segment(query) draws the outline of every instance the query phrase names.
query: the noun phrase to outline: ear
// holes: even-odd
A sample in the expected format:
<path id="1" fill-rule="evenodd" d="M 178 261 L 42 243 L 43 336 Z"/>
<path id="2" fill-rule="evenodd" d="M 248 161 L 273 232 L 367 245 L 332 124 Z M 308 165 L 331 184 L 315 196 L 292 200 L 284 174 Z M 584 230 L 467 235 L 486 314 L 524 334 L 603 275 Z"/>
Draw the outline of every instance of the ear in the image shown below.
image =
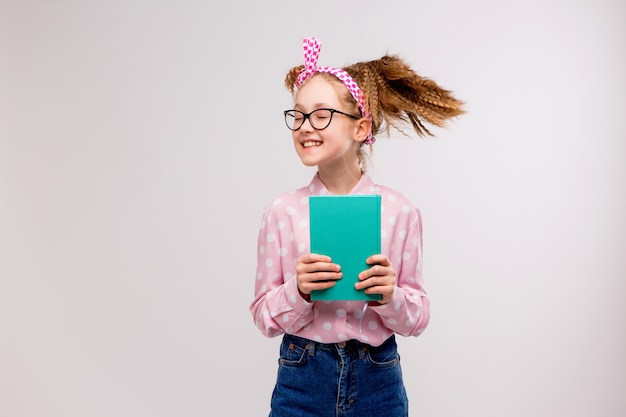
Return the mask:
<path id="1" fill-rule="evenodd" d="M 370 131 L 372 126 L 372 122 L 364 117 L 356 121 L 354 133 L 353 140 L 357 142 L 362 142 L 366 140 Z"/>

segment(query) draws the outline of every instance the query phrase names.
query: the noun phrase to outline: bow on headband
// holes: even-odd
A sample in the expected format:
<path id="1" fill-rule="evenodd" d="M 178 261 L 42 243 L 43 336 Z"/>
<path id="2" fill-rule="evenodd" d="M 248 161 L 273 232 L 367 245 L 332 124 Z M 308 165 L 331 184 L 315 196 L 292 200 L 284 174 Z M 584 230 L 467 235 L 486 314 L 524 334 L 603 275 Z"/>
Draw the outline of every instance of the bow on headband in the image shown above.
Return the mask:
<path id="1" fill-rule="evenodd" d="M 367 118 L 372 122 L 372 117 L 367 109 L 364 95 L 358 85 L 346 71 L 337 68 L 325 66 L 318 66 L 317 64 L 321 48 L 321 43 L 315 37 L 303 38 L 304 62 L 304 69 L 298 75 L 295 84 L 298 88 L 307 80 L 316 73 L 328 73 L 338 78 L 346 86 L 357 103 L 362 116 Z M 375 140 L 370 129 L 364 144 L 373 144 Z"/>

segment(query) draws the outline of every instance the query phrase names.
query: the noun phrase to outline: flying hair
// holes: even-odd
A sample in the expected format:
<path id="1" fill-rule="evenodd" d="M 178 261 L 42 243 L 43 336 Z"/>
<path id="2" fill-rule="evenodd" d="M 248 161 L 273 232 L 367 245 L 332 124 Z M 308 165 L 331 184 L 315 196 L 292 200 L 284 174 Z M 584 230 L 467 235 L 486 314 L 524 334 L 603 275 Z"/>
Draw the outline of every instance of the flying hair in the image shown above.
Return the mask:
<path id="1" fill-rule="evenodd" d="M 351 76 L 363 93 L 372 118 L 372 135 L 383 133 L 389 137 L 391 127 L 408 137 L 408 134 L 403 130 L 403 126 L 411 126 L 419 137 L 435 136 L 425 125 L 432 125 L 443 129 L 448 121 L 464 113 L 464 102 L 454 97 L 452 92 L 443 88 L 431 79 L 420 76 L 399 56 L 387 54 L 376 60 L 356 63 L 342 69 Z M 303 64 L 289 69 L 285 79 L 285 86 L 292 94 L 296 93 L 298 76 L 304 69 Z M 346 90 L 346 100 L 352 103 L 356 110 L 356 102 Z M 329 75 L 317 73 L 313 76 L 325 76 L 330 80 Z"/>

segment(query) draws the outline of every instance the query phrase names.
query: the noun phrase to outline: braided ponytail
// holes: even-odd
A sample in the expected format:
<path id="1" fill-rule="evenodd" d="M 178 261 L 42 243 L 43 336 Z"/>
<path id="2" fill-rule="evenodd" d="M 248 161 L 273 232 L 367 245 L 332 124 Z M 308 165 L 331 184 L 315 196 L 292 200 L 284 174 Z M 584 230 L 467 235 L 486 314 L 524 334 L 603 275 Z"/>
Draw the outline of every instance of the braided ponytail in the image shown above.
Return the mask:
<path id="1" fill-rule="evenodd" d="M 454 97 L 451 91 L 444 89 L 432 80 L 419 75 L 414 71 L 400 58 L 394 55 L 386 55 L 377 60 L 357 63 L 343 68 L 355 81 L 365 96 L 372 118 L 372 135 L 375 136 L 382 132 L 389 136 L 391 127 L 404 135 L 409 136 L 403 129 L 403 125 L 410 125 L 419 137 L 434 136 L 425 125 L 429 124 L 438 127 L 444 127 L 447 121 L 464 113 L 463 102 Z M 357 103 L 339 79 L 327 73 L 318 73 L 314 75 L 323 77 L 336 86 L 338 93 L 352 113 L 356 115 L 359 111 Z M 292 94 L 296 94 L 296 79 L 305 66 L 301 65 L 290 69 L 285 78 L 285 86 Z M 365 172 L 367 165 L 367 157 L 361 145 L 357 154 L 361 169 Z M 374 150 L 370 144 L 370 153 Z"/>
<path id="2" fill-rule="evenodd" d="M 398 56 L 386 55 L 377 60 L 353 64 L 345 69 L 355 80 L 368 99 L 368 103 L 373 119 L 373 135 L 384 131 L 388 136 L 391 127 L 406 135 L 402 128 L 402 124 L 410 124 L 416 133 L 421 137 L 434 135 L 426 128 L 425 123 L 443 128 L 448 120 L 464 113 L 463 102 L 455 98 L 450 91 L 444 89 L 432 80 L 422 77 L 415 72 Z"/>

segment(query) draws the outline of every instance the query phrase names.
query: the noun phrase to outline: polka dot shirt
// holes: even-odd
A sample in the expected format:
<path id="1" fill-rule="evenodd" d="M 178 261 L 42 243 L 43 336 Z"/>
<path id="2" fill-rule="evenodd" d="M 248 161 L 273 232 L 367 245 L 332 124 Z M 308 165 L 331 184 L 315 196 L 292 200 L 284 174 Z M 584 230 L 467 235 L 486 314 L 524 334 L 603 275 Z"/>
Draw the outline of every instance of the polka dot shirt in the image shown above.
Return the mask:
<path id="1" fill-rule="evenodd" d="M 257 267 L 255 283 L 255 296 L 250 308 L 256 325 L 266 337 L 273 337 L 286 333 L 325 343 L 334 343 L 354 339 L 377 347 L 394 333 L 406 336 L 417 336 L 427 327 L 430 314 L 429 301 L 423 286 L 422 271 L 422 240 L 421 217 L 418 209 L 400 193 L 384 186 L 376 184 L 365 174 L 350 194 L 380 194 L 382 198 L 382 253 L 388 256 L 396 273 L 396 287 L 391 302 L 384 305 L 365 307 L 365 301 L 306 301 L 299 293 L 296 281 L 296 264 L 299 257 L 309 252 L 309 196 L 330 194 L 316 174 L 308 186 L 280 195 L 266 206 L 262 219 L 258 240 Z"/>

